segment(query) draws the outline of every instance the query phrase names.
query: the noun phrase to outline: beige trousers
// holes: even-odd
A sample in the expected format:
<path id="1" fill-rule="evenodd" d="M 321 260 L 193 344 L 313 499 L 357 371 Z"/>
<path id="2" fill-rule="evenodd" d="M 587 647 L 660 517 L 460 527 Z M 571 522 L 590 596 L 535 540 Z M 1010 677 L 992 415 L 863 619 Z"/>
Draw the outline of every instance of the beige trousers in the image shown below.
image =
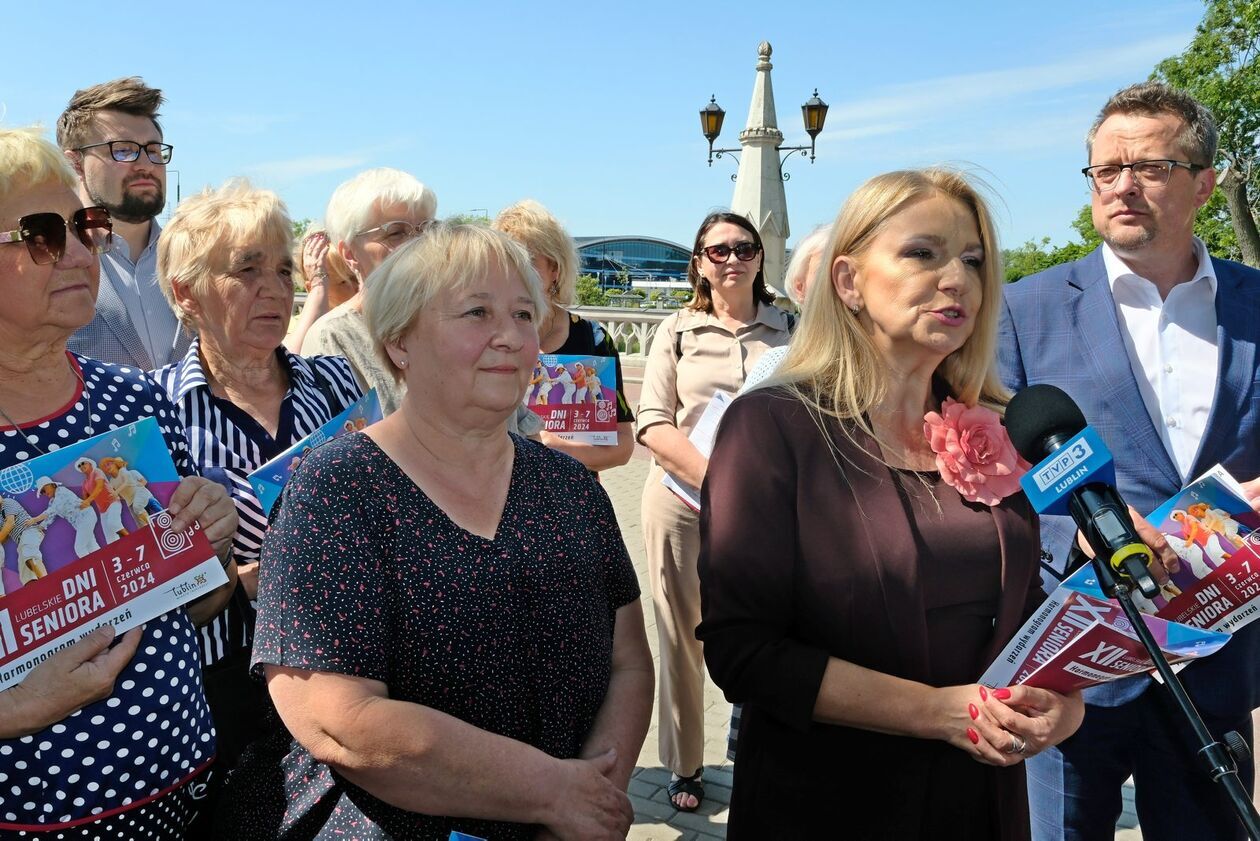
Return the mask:
<path id="1" fill-rule="evenodd" d="M 703 647 L 694 634 L 700 619 L 700 597 L 697 565 L 700 546 L 698 515 L 661 484 L 663 470 L 654 464 L 649 472 L 642 496 L 641 518 L 659 643 L 660 671 L 659 677 L 658 732 L 660 762 L 676 774 L 688 777 L 703 765 L 704 727 L 703 705 L 704 683 Z"/>

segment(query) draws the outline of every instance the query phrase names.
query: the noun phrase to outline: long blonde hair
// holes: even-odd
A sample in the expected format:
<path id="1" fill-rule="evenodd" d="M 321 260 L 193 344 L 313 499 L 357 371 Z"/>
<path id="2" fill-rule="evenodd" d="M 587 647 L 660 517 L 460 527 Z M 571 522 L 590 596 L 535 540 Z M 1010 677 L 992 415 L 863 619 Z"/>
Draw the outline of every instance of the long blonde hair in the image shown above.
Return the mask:
<path id="1" fill-rule="evenodd" d="M 888 221 L 912 203 L 937 195 L 952 197 L 974 213 L 985 257 L 981 268 L 982 300 L 974 330 L 963 346 L 943 360 L 936 373 L 946 382 L 954 398 L 970 405 L 982 404 L 1001 412 L 1010 396 L 999 380 L 996 363 L 997 331 L 1003 279 L 1000 251 L 988 206 L 973 185 L 959 172 L 940 168 L 891 172 L 871 178 L 849 196 L 836 218 L 820 272 L 828 282 L 815 282 L 807 293 L 801 322 L 783 364 L 765 386 L 783 385 L 809 408 L 821 425 L 824 417 L 836 418 L 848 437 L 855 426 L 878 441 L 867 414 L 885 398 L 888 388 L 888 366 L 866 331 L 838 297 L 830 280 L 832 267 L 839 256 L 849 256 L 860 264 L 873 239 L 882 231 Z"/>

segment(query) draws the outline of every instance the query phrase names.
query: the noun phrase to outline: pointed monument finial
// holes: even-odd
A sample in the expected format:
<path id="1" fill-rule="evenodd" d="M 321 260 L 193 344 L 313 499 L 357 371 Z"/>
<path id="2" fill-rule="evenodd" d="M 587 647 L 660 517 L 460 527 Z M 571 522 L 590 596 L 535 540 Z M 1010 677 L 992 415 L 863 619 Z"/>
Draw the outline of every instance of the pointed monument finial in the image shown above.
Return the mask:
<path id="1" fill-rule="evenodd" d="M 758 52 L 759 58 L 756 67 L 757 71 L 767 71 L 773 68 L 770 59 L 772 49 L 771 44 L 767 41 L 762 41 L 758 48 Z"/>

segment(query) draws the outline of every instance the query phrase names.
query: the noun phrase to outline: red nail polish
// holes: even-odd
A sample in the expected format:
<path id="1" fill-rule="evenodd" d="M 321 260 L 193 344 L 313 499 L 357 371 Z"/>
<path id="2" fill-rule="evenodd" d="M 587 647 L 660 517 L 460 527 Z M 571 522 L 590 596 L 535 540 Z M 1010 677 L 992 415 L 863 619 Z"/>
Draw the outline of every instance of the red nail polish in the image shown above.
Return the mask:
<path id="1" fill-rule="evenodd" d="M 983 701 L 987 700 L 987 693 L 985 688 L 982 685 L 979 689 L 979 693 L 982 700 Z"/>
<path id="2" fill-rule="evenodd" d="M 1006 688 L 999 688 L 1001 689 L 994 690 L 992 694 L 996 698 L 1000 700 L 1006 700 L 1010 698 L 1011 694 L 1010 690 Z"/>
<path id="3" fill-rule="evenodd" d="M 966 729 L 966 733 L 970 741 L 974 744 L 978 744 L 980 738 L 978 732 L 970 727 Z"/>
<path id="4" fill-rule="evenodd" d="M 974 720 L 978 719 L 979 711 L 975 704 L 968 704 L 968 710 L 970 717 Z"/>

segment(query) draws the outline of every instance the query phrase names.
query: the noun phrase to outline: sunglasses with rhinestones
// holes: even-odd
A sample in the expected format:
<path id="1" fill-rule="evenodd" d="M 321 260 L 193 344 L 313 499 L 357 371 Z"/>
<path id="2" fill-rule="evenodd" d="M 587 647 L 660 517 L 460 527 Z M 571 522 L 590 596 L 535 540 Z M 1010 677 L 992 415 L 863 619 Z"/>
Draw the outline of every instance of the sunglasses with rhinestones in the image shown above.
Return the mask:
<path id="1" fill-rule="evenodd" d="M 99 254 L 108 249 L 112 241 L 112 223 L 108 210 L 103 207 L 96 206 L 82 208 L 75 212 L 69 221 L 56 212 L 43 212 L 20 216 L 18 229 L 0 232 L 0 244 L 24 242 L 33 262 L 39 265 L 53 264 L 61 260 L 65 253 L 68 229 L 72 226 L 79 241 L 94 255 Z"/>

